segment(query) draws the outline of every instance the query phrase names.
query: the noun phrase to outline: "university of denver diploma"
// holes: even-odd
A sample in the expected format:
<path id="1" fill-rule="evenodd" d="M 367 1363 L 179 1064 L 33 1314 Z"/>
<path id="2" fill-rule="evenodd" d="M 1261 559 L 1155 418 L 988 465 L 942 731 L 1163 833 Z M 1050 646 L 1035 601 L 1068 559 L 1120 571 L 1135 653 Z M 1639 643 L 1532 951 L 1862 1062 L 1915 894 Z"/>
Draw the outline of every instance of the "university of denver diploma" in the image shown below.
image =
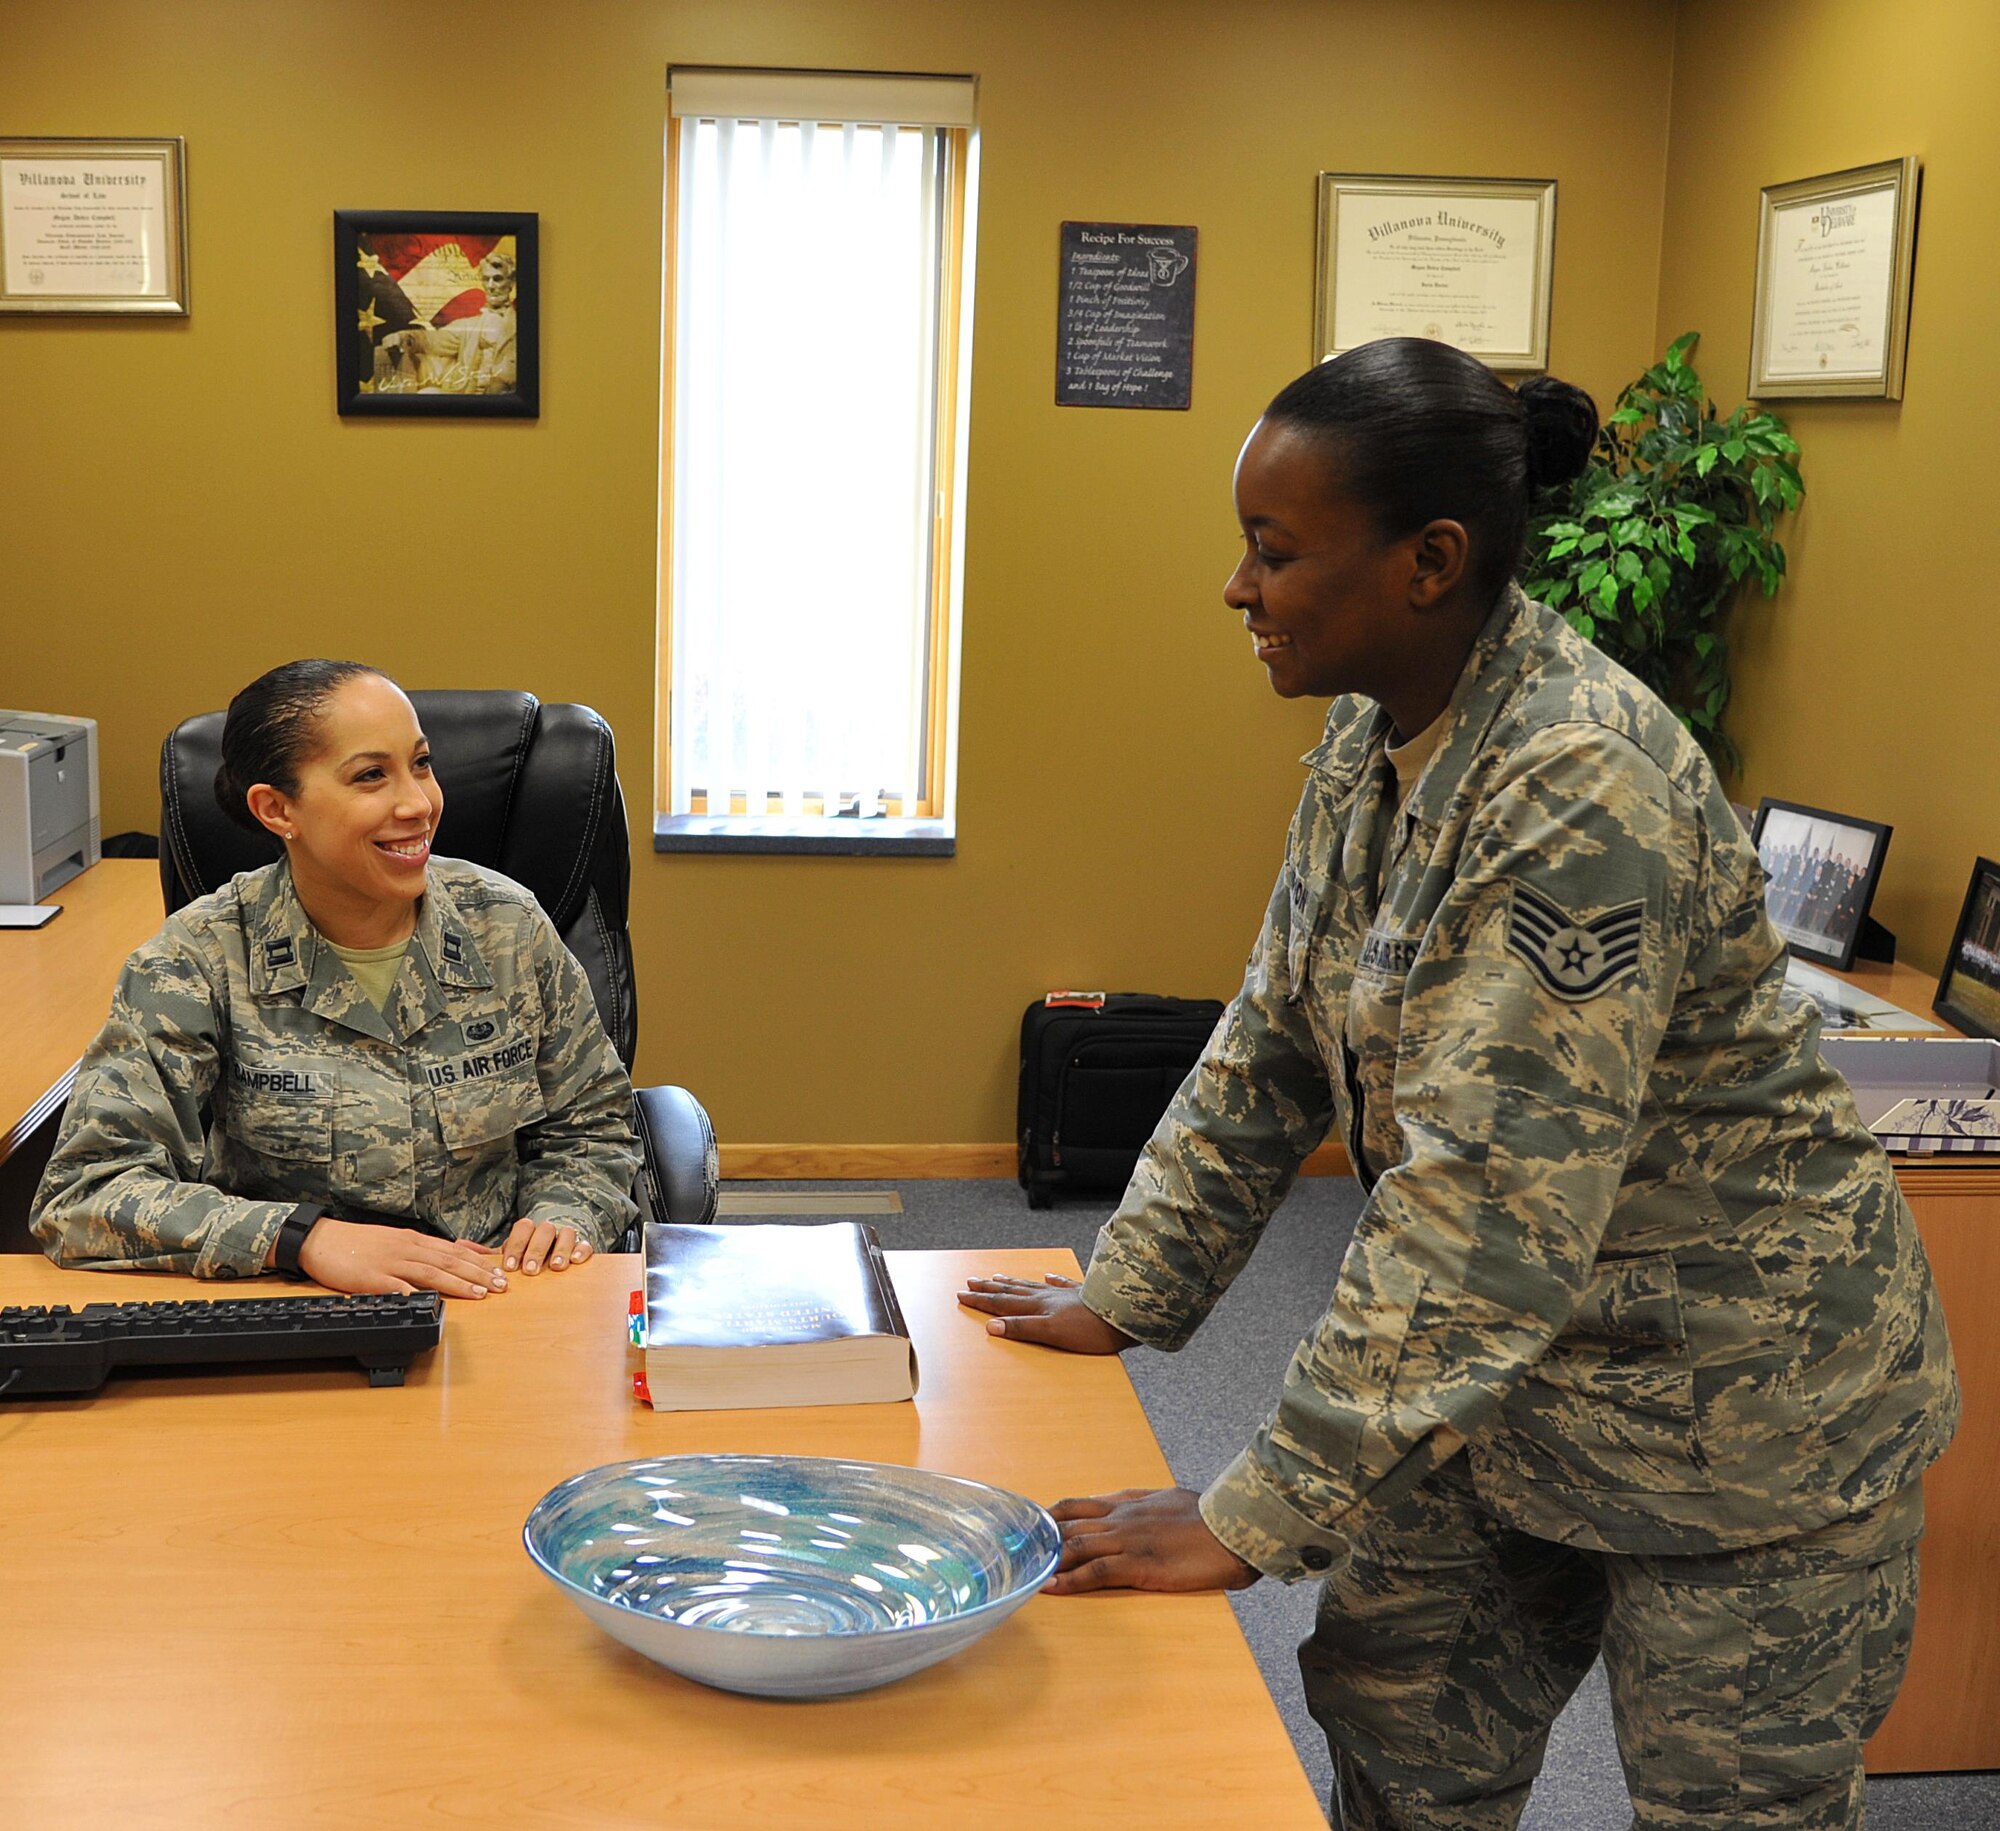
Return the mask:
<path id="1" fill-rule="evenodd" d="M 1763 190 L 1750 393 L 1757 397 L 1834 394 L 1898 397 L 1901 389 L 1915 215 L 1916 161 L 1912 158 Z"/>

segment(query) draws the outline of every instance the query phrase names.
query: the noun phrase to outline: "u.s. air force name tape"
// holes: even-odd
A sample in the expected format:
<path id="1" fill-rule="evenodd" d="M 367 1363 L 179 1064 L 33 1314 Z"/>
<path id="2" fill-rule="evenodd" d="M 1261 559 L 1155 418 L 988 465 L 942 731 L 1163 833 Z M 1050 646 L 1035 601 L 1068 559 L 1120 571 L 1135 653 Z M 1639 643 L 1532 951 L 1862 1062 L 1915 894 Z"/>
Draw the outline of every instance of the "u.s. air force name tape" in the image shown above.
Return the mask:
<path id="1" fill-rule="evenodd" d="M 1582 922 L 1536 891 L 1518 882 L 1510 884 L 1511 906 L 1506 942 L 1554 997 L 1567 1003 L 1584 1003 L 1638 970 L 1644 923 L 1644 902 L 1632 901 Z"/>

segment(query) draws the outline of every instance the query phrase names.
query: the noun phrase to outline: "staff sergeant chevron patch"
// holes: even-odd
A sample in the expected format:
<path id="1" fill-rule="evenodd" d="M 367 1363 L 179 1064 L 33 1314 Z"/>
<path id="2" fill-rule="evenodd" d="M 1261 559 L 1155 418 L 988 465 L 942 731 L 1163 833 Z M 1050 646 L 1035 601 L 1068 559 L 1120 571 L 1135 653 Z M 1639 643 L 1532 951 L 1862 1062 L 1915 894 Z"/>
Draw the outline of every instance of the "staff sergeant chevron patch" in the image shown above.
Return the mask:
<path id="1" fill-rule="evenodd" d="M 1512 885 L 1507 942 L 1553 996 L 1567 1003 L 1584 1003 L 1638 970 L 1644 923 L 1644 904 L 1636 900 L 1580 923 L 1553 902 L 1518 881 Z"/>

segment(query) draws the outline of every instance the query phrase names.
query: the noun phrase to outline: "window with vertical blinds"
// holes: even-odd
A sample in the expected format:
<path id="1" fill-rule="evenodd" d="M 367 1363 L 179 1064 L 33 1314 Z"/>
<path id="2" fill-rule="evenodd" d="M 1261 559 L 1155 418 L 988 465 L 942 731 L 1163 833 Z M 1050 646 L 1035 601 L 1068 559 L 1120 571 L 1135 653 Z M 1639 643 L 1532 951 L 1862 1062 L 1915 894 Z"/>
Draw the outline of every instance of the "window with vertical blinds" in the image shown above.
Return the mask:
<path id="1" fill-rule="evenodd" d="M 659 832 L 664 843 L 814 837 L 864 850 L 875 837 L 948 836 L 958 566 L 955 546 L 972 86 L 970 80 L 677 69 L 671 76 L 668 146 L 668 373 L 663 520 Z"/>

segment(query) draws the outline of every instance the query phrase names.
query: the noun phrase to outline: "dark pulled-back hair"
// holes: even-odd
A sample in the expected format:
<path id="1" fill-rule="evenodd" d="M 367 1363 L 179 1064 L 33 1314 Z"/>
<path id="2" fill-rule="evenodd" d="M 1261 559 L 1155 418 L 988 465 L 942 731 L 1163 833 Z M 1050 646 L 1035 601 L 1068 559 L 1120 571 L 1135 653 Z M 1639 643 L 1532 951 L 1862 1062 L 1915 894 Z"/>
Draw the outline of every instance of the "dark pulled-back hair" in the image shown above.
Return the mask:
<path id="1" fill-rule="evenodd" d="M 1393 338 L 1362 345 L 1311 369 L 1280 392 L 1265 411 L 1266 422 L 1294 428 L 1325 444 L 1345 490 L 1372 512 L 1385 539 L 1395 540 L 1439 518 L 1460 522 L 1472 539 L 1471 578 L 1485 600 L 1495 597 L 1519 567 L 1532 492 L 1576 478 L 1584 468 L 1598 432 L 1598 412 L 1588 393 L 1551 377 L 1535 377 L 1511 389 L 1481 363 L 1448 344 L 1417 338 Z"/>
<path id="2" fill-rule="evenodd" d="M 222 760 L 215 777 L 214 792 L 223 811 L 237 824 L 260 834 L 266 830 L 248 808 L 247 789 L 265 782 L 288 794 L 297 793 L 300 765 L 312 754 L 326 702 L 343 682 L 358 675 L 379 675 L 380 670 L 358 662 L 303 658 L 267 671 L 234 696 L 227 711 L 221 743 Z"/>

